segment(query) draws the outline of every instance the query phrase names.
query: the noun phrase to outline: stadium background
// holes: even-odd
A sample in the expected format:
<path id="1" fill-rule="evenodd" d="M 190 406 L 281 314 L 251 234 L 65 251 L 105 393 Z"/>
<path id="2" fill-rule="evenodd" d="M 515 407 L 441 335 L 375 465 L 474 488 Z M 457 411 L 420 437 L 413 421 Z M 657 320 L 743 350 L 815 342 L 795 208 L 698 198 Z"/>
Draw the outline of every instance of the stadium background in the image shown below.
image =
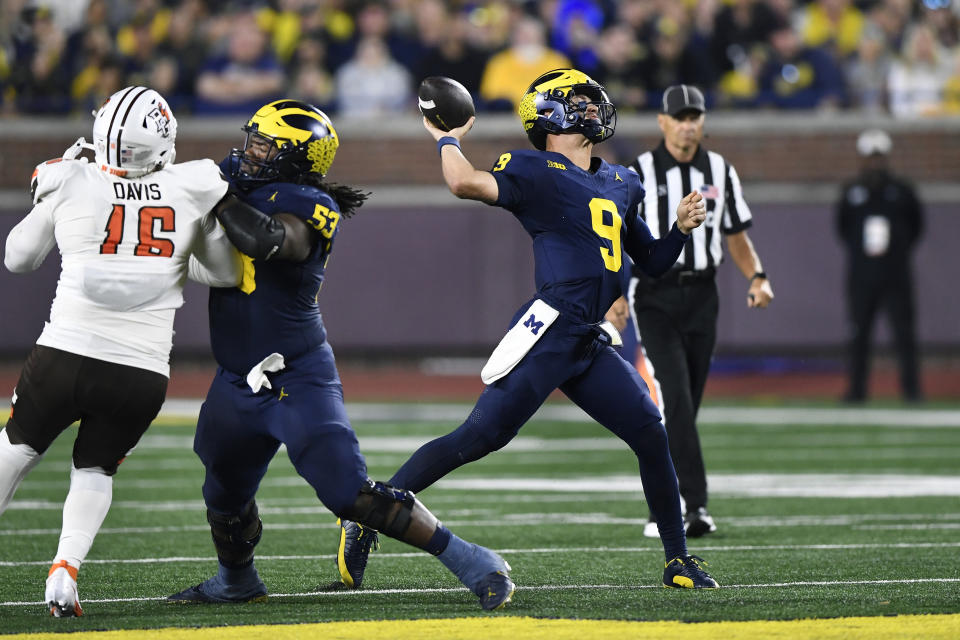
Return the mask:
<path id="1" fill-rule="evenodd" d="M 469 397 L 479 389 L 479 361 L 500 338 L 513 311 L 533 290 L 529 240 L 509 215 L 482 205 L 458 202 L 441 185 L 434 149 L 418 120 L 413 91 L 422 76 L 460 68 L 479 105 L 480 117 L 464 148 L 479 167 L 491 164 L 504 149 L 527 146 L 519 124 L 496 89 L 494 57 L 531 46 L 520 25 L 539 24 L 545 61 L 565 56 L 609 85 L 620 111 L 617 135 L 598 150 L 608 160 L 625 163 L 660 139 L 654 115 L 659 93 L 673 81 L 697 82 L 706 89 L 710 105 L 705 145 L 727 156 L 738 169 L 757 222 L 751 232 L 778 295 L 770 310 L 747 310 L 744 281 L 728 261 L 719 273 L 721 308 L 717 357 L 707 394 L 755 396 L 807 395 L 836 398 L 842 393 L 845 326 L 842 252 L 834 231 L 833 210 L 840 183 L 856 172 L 855 137 L 867 125 L 886 128 L 894 137 L 893 168 L 916 182 L 927 211 L 926 231 L 915 257 L 919 331 L 925 391 L 930 399 L 960 397 L 960 297 L 955 296 L 956 238 L 960 237 L 960 127 L 955 104 L 958 22 L 956 2 L 757 1 L 747 27 L 712 60 L 701 52 L 717 50 L 723 22 L 741 2 L 575 1 L 545 2 L 320 2 L 313 0 L 217 3 L 147 0 L 125 3 L 3 0 L 0 59 L 0 231 L 4 236 L 29 207 L 27 184 L 34 163 L 56 156 L 79 136 L 89 136 L 90 120 L 84 113 L 114 87 L 134 82 L 163 83 L 180 122 L 177 159 L 216 158 L 242 142 L 240 128 L 252 105 L 283 95 L 315 100 L 332 114 L 343 142 L 329 177 L 373 191 L 371 203 L 344 225 L 319 301 L 351 398 Z M 37 274 L 25 277 L 0 272 L 0 386 L 12 389 L 20 363 L 46 319 L 58 272 L 57 260 L 49 258 Z M 185 307 L 177 315 L 171 393 L 200 396 L 211 373 L 203 289 L 188 284 Z M 773 33 L 785 27 L 832 64 L 842 83 L 819 82 L 832 72 L 811 62 L 796 86 L 766 84 L 767 66 L 781 64 L 779 78 L 789 78 L 790 62 L 778 59 Z M 260 76 L 271 93 L 210 101 L 203 74 L 228 80 L 224 65 Z M 896 397 L 896 378 L 886 323 L 880 321 L 874 395 Z M 887 74 L 872 85 L 863 81 L 869 42 L 882 42 Z M 925 32 L 934 34 L 935 73 L 915 58 L 915 41 Z M 444 51 L 452 37 L 461 37 L 473 56 L 457 68 Z M 259 59 L 242 61 L 230 44 L 240 34 L 249 49 L 262 45 Z M 350 89 L 374 77 L 382 90 L 350 97 Z M 601 45 L 622 38 L 624 27 L 633 34 L 618 54 Z M 918 84 L 904 83 L 893 67 L 914 72 Z M 380 60 L 366 59 L 370 42 L 381 43 Z M 933 92 L 919 81 L 931 75 L 939 80 Z M 175 62 L 174 81 L 162 73 L 169 61 Z M 661 45 L 668 35 L 676 52 Z"/>

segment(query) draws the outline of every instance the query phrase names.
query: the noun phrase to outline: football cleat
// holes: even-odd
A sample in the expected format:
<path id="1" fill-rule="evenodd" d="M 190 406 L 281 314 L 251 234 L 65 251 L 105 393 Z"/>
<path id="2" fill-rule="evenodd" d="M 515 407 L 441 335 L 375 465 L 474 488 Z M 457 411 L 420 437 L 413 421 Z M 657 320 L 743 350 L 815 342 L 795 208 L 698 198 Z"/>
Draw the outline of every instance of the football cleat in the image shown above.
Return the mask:
<path id="1" fill-rule="evenodd" d="M 663 578 L 664 587 L 695 589 L 710 589 L 719 588 L 718 584 L 703 568 L 707 563 L 697 556 L 688 555 L 684 556 L 678 556 L 666 563 Z"/>
<path id="2" fill-rule="evenodd" d="M 489 611 L 501 609 L 511 601 L 516 587 L 506 571 L 497 571 L 489 574 L 480 581 L 474 591 L 480 598 L 482 608 Z M 510 569 L 509 565 L 504 563 L 508 571 Z"/>
<path id="3" fill-rule="evenodd" d="M 78 595 L 77 582 L 78 569 L 70 565 L 64 560 L 60 560 L 52 565 L 49 571 L 45 591 L 45 600 L 51 616 L 58 617 L 78 617 L 83 615 Z"/>
<path id="4" fill-rule="evenodd" d="M 690 511 L 686 514 L 684 526 L 687 538 L 691 538 L 701 537 L 704 535 L 715 532 L 717 528 L 712 518 L 704 507 L 699 507 L 698 509 Z"/>
<path id="5" fill-rule="evenodd" d="M 337 519 L 340 526 L 340 538 L 337 556 L 337 562 L 342 584 L 349 589 L 356 589 L 360 588 L 371 549 L 379 549 L 379 539 L 376 531 L 353 521 Z"/>
<path id="6" fill-rule="evenodd" d="M 257 581 L 242 587 L 225 584 L 218 574 L 202 583 L 188 588 L 167 597 L 168 602 L 200 604 L 265 602 L 267 598 L 267 591 L 263 582 L 258 577 Z"/>

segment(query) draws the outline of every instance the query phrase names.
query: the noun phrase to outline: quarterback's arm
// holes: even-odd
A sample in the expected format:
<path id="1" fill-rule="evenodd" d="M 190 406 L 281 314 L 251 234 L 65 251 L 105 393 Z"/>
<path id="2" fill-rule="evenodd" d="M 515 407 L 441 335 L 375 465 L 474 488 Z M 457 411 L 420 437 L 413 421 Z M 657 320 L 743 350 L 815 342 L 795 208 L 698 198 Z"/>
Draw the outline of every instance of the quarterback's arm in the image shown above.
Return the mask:
<path id="1" fill-rule="evenodd" d="M 763 272 L 762 264 L 745 229 L 744 230 L 727 236 L 727 246 L 732 259 L 739 269 L 749 281 L 747 303 L 749 307 L 766 308 L 774 296 L 770 283 L 766 275 L 760 276 Z"/>
<path id="2" fill-rule="evenodd" d="M 52 205 L 48 202 L 39 202 L 33 208 L 30 213 L 11 230 L 6 240 L 4 263 L 7 269 L 14 273 L 22 273 L 32 271 L 38 268 L 50 251 L 56 244 L 52 211 Z"/>
<path id="3" fill-rule="evenodd" d="M 271 259 L 295 261 L 302 261 L 308 257 L 313 248 L 313 240 L 312 231 L 303 220 L 291 214 L 281 213 L 270 216 L 243 202 L 233 194 L 228 194 L 214 207 L 214 213 L 224 228 L 231 242 L 243 253 L 252 258 L 265 261 Z"/>
<path id="4" fill-rule="evenodd" d="M 641 220 L 636 220 L 624 240 L 624 246 L 631 259 L 647 274 L 653 277 L 661 275 L 671 268 L 679 256 L 690 233 L 705 220 L 705 202 L 702 195 L 695 191 L 683 197 L 677 208 L 677 221 L 666 236 L 655 240 L 647 227 Z"/>
<path id="5" fill-rule="evenodd" d="M 451 192 L 459 198 L 476 200 L 491 204 L 497 201 L 499 194 L 499 186 L 490 172 L 477 170 L 463 154 L 458 146 L 453 144 L 445 144 L 440 149 L 441 163 L 443 176 Z M 459 141 L 463 138 L 473 125 L 476 117 L 472 117 L 462 126 L 445 132 L 437 128 L 424 117 L 423 121 L 426 129 L 438 141 L 443 137 L 452 137 Z"/>

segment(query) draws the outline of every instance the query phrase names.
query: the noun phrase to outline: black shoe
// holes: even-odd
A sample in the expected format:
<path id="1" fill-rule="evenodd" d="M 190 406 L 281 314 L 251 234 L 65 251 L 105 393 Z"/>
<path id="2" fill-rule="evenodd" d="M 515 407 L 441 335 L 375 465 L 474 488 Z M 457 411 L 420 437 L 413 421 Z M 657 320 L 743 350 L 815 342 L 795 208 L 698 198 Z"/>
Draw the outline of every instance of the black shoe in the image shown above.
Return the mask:
<path id="1" fill-rule="evenodd" d="M 379 549 L 378 533 L 355 522 L 347 520 L 338 520 L 341 530 L 337 559 L 337 563 L 342 582 L 348 589 L 356 589 L 360 588 L 371 549 Z"/>
<path id="2" fill-rule="evenodd" d="M 703 568 L 707 563 L 697 556 L 689 555 L 685 556 L 678 556 L 666 563 L 663 578 L 664 587 L 677 588 L 700 589 L 710 589 L 719 588 L 718 584 Z"/>
<path id="3" fill-rule="evenodd" d="M 266 587 L 261 580 L 243 589 L 225 586 L 217 575 L 203 583 L 188 588 L 167 597 L 167 601 L 172 602 L 197 604 L 242 603 L 264 602 L 268 599 Z"/>
<path id="4" fill-rule="evenodd" d="M 707 534 L 715 532 L 717 528 L 712 518 L 703 506 L 688 512 L 685 518 L 684 526 L 687 538 L 693 538 L 700 537 Z"/>

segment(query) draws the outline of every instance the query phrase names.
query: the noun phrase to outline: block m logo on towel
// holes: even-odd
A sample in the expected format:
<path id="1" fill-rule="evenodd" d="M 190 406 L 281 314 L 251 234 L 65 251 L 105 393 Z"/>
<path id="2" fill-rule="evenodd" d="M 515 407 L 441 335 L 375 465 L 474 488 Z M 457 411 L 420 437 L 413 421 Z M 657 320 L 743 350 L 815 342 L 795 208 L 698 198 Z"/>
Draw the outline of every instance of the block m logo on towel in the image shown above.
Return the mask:
<path id="1" fill-rule="evenodd" d="M 491 355 L 481 372 L 481 378 L 485 384 L 490 384 L 507 375 L 533 347 L 559 315 L 559 312 L 540 299 L 535 299 L 527 311 L 505 335 Z"/>
<path id="2" fill-rule="evenodd" d="M 529 317 L 523 324 L 523 326 L 528 327 L 534 335 L 538 335 L 539 330 L 544 326 L 544 322 L 536 320 L 535 314 L 531 313 Z"/>

